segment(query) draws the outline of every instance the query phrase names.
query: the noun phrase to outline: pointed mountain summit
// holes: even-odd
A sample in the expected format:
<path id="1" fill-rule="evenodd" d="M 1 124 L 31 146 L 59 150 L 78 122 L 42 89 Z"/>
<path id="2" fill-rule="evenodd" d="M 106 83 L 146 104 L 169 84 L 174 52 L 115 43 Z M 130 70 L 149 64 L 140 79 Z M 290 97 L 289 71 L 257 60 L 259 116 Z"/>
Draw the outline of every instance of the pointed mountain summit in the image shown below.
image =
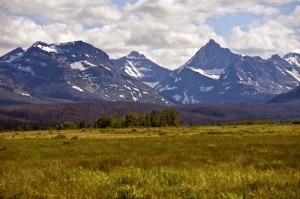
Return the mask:
<path id="1" fill-rule="evenodd" d="M 223 48 L 217 43 L 216 43 L 212 38 L 209 42 L 198 51 L 196 53 L 187 63 L 177 69 L 168 77 L 160 84 L 155 87 L 155 90 L 164 96 L 173 101 L 179 103 L 188 103 L 209 102 L 210 98 L 208 95 L 213 89 L 216 83 L 220 76 L 230 64 L 240 57 L 240 55 L 234 54 L 228 48 Z"/>
<path id="2" fill-rule="evenodd" d="M 118 59 L 111 60 L 115 66 L 119 67 L 120 69 L 132 77 L 137 79 L 141 81 L 151 87 L 153 87 L 160 83 L 163 79 L 171 73 L 171 71 L 155 63 L 149 59 L 144 55 L 136 51 L 133 51 L 126 56 L 125 56 Z"/>
<path id="3" fill-rule="evenodd" d="M 3 96 L 0 95 L 0 99 L 6 100 L 10 96 L 22 96 L 21 102 L 62 102 L 85 101 L 95 101 L 99 100 L 112 101 L 137 101 L 141 102 L 165 104 L 167 101 L 148 86 L 131 77 L 117 67 L 112 64 L 107 54 L 103 51 L 90 44 L 80 41 L 57 44 L 49 44 L 42 42 L 36 42 L 16 59 L 11 62 L 0 62 L 0 84 L 7 94 Z M 5 81 L 1 80 L 5 77 Z M 23 100 L 24 96 L 27 100 Z"/>
<path id="4" fill-rule="evenodd" d="M 232 53 L 228 48 L 223 48 L 217 43 L 214 40 L 210 39 L 209 42 L 198 51 L 184 66 L 186 67 L 205 70 L 223 70 L 239 57 L 240 57 L 240 55 Z"/>

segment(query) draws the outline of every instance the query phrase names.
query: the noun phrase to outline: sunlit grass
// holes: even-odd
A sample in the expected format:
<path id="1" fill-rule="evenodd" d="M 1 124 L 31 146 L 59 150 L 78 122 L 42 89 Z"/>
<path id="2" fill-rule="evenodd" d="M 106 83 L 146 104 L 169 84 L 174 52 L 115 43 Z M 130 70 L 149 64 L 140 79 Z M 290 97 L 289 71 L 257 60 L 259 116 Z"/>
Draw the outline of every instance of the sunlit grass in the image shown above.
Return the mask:
<path id="1" fill-rule="evenodd" d="M 87 129 L 56 131 L 8 132 L 0 134 L 0 198 L 300 198 L 300 125 L 254 125 L 252 126 L 218 126 L 155 128 L 101 129 Z"/>

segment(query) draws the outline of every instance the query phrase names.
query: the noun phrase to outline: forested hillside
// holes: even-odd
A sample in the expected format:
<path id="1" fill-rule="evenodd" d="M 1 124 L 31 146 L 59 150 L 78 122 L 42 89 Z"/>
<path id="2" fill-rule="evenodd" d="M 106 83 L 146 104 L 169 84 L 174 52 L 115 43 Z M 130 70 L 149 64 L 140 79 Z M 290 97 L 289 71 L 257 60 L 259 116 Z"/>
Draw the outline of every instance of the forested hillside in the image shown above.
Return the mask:
<path id="1" fill-rule="evenodd" d="M 285 121 L 299 119 L 300 117 L 300 103 L 274 104 L 206 104 L 184 105 L 173 107 L 168 107 L 151 104 L 128 102 L 102 102 L 100 103 L 76 103 L 54 104 L 49 104 L 10 106 L 0 106 L 0 130 L 18 130 L 43 129 L 67 122 L 73 122 L 79 125 L 81 123 L 87 125 L 96 122 L 100 117 L 109 115 L 122 116 L 130 112 L 141 114 L 149 113 L 155 109 L 162 110 L 172 108 L 176 108 L 180 114 L 179 123 L 182 125 L 219 124 L 226 122 L 238 122 L 248 120 L 268 120 Z"/>

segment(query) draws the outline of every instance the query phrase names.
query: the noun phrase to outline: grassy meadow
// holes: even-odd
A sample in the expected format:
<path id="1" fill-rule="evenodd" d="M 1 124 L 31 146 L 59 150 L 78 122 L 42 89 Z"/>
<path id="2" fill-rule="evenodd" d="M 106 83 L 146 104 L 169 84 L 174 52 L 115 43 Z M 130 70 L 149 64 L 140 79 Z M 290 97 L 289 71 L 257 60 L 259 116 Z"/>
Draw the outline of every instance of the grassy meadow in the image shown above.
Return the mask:
<path id="1" fill-rule="evenodd" d="M 33 131 L 27 132 L 8 132 L 0 133 L 0 198 L 300 198 L 300 125 L 242 125 L 187 127 L 144 128 L 108 129 L 94 129 Z"/>

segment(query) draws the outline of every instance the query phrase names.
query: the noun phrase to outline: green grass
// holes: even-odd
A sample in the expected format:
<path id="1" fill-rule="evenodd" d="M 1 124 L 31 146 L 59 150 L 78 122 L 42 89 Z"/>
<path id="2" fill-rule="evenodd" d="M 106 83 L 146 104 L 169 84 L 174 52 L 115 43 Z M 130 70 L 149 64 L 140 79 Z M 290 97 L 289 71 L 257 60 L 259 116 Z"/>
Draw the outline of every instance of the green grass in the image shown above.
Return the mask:
<path id="1" fill-rule="evenodd" d="M 192 127 L 154 128 L 104 129 L 87 129 L 81 130 L 14 132 L 0 133 L 0 198 L 300 198 L 300 125 L 253 125 L 251 126 L 214 126 Z"/>

